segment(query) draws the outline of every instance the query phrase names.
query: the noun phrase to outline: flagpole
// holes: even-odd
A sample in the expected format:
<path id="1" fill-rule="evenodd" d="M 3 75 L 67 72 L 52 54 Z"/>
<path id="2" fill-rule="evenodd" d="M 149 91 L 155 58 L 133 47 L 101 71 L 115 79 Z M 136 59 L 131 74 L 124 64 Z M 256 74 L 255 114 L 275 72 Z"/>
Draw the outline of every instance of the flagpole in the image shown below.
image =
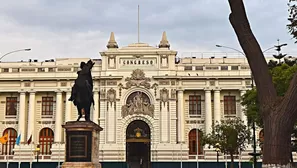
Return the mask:
<path id="1" fill-rule="evenodd" d="M 182 142 L 180 140 L 180 157 L 181 155 L 180 164 L 180 168 L 182 168 L 183 167 L 182 158 L 183 157 L 182 152 Z"/>
<path id="2" fill-rule="evenodd" d="M 239 148 L 239 160 L 238 167 L 241 168 L 241 150 Z"/>
<path id="3" fill-rule="evenodd" d="M 32 168 L 32 164 L 34 155 L 34 152 L 32 150 L 32 144 L 28 144 L 30 145 L 31 153 L 30 166 L 30 168 Z"/>
<path id="4" fill-rule="evenodd" d="M 60 164 L 60 143 L 62 142 L 58 142 L 59 148 L 58 146 L 59 151 L 58 160 L 58 168 L 59 168 Z"/>
<path id="5" fill-rule="evenodd" d="M 9 144 L 8 146 L 10 139 L 10 130 L 8 130 L 8 141 L 6 142 L 7 148 L 8 149 L 6 155 L 7 162 L 6 167 L 8 168 L 9 166 L 9 160 L 8 158 L 9 154 L 9 150 L 8 152 L 9 148 Z"/>
<path id="6" fill-rule="evenodd" d="M 229 167 L 227 166 L 228 164 L 228 155 L 224 153 L 225 164 L 225 168 Z"/>
<path id="7" fill-rule="evenodd" d="M 198 141 L 199 141 L 198 135 L 199 136 L 198 126 L 198 122 L 196 120 L 196 150 L 197 154 L 196 158 L 197 156 L 196 161 L 196 168 L 199 168 L 199 145 L 198 147 L 199 143 Z"/>
<path id="8" fill-rule="evenodd" d="M 19 144 L 19 160 L 18 167 L 20 168 L 20 163 L 21 165 L 20 158 L 20 154 L 21 148 Z"/>

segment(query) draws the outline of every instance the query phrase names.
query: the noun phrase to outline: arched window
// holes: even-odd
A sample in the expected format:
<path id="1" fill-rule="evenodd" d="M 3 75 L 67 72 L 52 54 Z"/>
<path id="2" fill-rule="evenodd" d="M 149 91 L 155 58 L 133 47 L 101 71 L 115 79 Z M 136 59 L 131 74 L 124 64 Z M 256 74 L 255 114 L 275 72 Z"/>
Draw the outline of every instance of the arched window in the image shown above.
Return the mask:
<path id="1" fill-rule="evenodd" d="M 40 131 L 39 136 L 40 153 L 42 155 L 50 155 L 51 153 L 50 149 L 51 149 L 52 144 L 54 141 L 54 132 L 49 128 L 44 128 Z"/>
<path id="2" fill-rule="evenodd" d="M 196 129 L 192 129 L 189 133 L 188 137 L 189 141 L 189 155 L 197 155 L 197 144 L 198 146 L 198 155 L 203 154 L 203 151 L 201 141 L 202 135 L 202 131 Z M 197 143 L 197 139 L 198 137 L 198 141 Z M 197 134 L 198 132 L 198 136 Z"/>
<path id="3" fill-rule="evenodd" d="M 17 135 L 17 131 L 15 129 L 11 128 L 7 128 L 5 131 L 4 129 L 3 136 L 6 134 L 10 135 L 9 136 L 8 142 L 7 143 L 2 145 L 2 155 L 13 155 L 13 149 L 16 141 Z"/>

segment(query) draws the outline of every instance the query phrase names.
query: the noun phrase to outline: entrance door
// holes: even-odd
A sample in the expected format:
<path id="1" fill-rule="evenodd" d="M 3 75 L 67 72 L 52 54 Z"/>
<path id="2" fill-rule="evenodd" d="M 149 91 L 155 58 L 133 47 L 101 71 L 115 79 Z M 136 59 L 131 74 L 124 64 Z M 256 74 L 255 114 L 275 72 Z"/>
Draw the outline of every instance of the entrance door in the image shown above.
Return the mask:
<path id="1" fill-rule="evenodd" d="M 128 125 L 126 132 L 126 156 L 127 164 L 128 162 L 130 168 L 149 168 L 151 167 L 150 146 L 151 146 L 150 139 L 150 129 L 148 125 L 143 121 L 139 120 L 135 120 Z"/>

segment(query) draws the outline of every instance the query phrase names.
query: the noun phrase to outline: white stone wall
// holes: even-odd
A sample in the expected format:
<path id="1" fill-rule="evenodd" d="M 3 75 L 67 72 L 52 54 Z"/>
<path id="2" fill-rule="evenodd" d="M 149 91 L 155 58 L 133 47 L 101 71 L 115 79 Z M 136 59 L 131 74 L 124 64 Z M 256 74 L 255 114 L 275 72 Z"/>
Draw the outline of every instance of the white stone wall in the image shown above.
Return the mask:
<path id="1" fill-rule="evenodd" d="M 245 120 L 240 103 L 240 95 L 250 88 L 250 71 L 245 58 L 215 58 L 210 62 L 209 58 L 182 58 L 179 64 L 175 64 L 176 52 L 165 48 L 155 48 L 143 43 L 130 45 L 119 49 L 111 49 L 101 52 L 102 60 L 97 60 L 92 72 L 94 80 L 94 91 L 97 96 L 94 109 L 91 115 L 92 119 L 104 129 L 100 132 L 99 161 L 126 161 L 126 131 L 128 124 L 135 120 L 141 120 L 147 123 L 151 130 L 151 161 L 180 161 L 181 157 L 186 160 L 196 161 L 196 156 L 188 156 L 188 135 L 191 130 L 197 128 L 203 131 L 218 119 L 224 119 L 224 95 L 235 95 L 237 100 L 236 116 L 240 117 Z M 76 77 L 80 61 L 86 61 L 90 58 L 79 58 L 75 59 L 58 59 L 54 62 L 26 62 L 0 63 L 0 86 L 1 90 L 0 99 L 0 136 L 6 128 L 13 128 L 18 131 L 22 131 L 22 142 L 26 141 L 29 135 L 28 128 L 33 128 L 35 145 L 23 145 L 16 147 L 14 159 L 19 158 L 25 160 L 32 159 L 32 151 L 38 141 L 39 131 L 46 127 L 51 128 L 55 134 L 55 143 L 52 147 L 52 156 L 42 156 L 43 160 L 56 161 L 64 159 L 64 142 L 65 136 L 64 131 L 59 125 L 71 120 L 76 120 L 77 116 L 76 107 L 68 101 L 73 82 Z M 153 116 L 138 114 L 129 115 L 123 118 L 122 113 L 122 107 L 125 103 L 128 96 L 135 91 L 141 91 L 147 94 L 155 108 Z M 157 83 L 157 87 L 148 89 L 141 85 L 125 89 L 127 79 L 135 69 L 142 69 L 151 87 Z M 189 115 L 189 98 L 194 92 L 201 96 L 201 117 L 192 119 Z M 50 95 L 54 97 L 54 114 L 49 118 L 41 118 L 41 98 L 45 95 Z M 18 112 L 15 118 L 6 118 L 5 113 L 5 98 L 11 95 L 18 97 Z M 165 103 L 166 110 L 161 111 L 162 98 L 160 94 L 162 89 L 168 89 L 168 99 Z M 205 149 L 205 158 L 198 161 L 215 160 L 215 151 Z M 113 103 L 107 98 L 109 89 L 114 89 L 117 94 Z M 249 150 L 246 150 L 242 158 L 247 160 L 250 158 L 247 154 Z M 229 70 L 222 71 L 220 66 L 229 66 Z M 231 70 L 230 66 L 238 66 L 239 70 Z M 207 102 L 205 91 L 211 93 Z M 185 70 L 185 66 L 191 66 L 193 70 Z M 29 96 L 32 91 L 36 94 L 34 98 Z M 203 67 L 203 69 L 196 70 L 196 66 Z M 22 71 L 26 68 L 33 69 L 29 71 Z M 127 61 L 133 61 L 133 64 L 127 64 Z M 9 68 L 9 72 L 4 72 L 5 68 Z M 21 93 L 26 93 L 21 99 Z M 153 61 L 147 65 L 146 61 Z M 60 109 L 57 109 L 57 102 Z M 33 115 L 30 121 L 30 114 Z M 20 72 L 15 72 L 17 68 Z M 50 71 L 55 68 L 55 72 Z M 212 69 L 209 67 L 218 67 Z"/>

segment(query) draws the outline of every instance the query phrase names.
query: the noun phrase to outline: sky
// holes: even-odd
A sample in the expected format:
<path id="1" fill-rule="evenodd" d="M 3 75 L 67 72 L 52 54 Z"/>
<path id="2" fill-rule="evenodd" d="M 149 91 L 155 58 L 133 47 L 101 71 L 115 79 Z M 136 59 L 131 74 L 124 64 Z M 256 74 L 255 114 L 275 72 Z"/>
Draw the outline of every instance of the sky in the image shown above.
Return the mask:
<path id="1" fill-rule="evenodd" d="M 8 55 L 1 60 L 4 61 L 16 61 L 32 59 L 42 60 L 60 58 L 100 58 L 99 52 L 106 50 L 106 45 L 110 36 L 110 32 L 114 32 L 117 43 L 121 47 L 137 42 L 138 9 L 137 6 L 140 5 L 140 42 L 147 43 L 152 46 L 158 45 L 161 39 L 162 32 L 165 30 L 172 50 L 178 51 L 178 57 L 194 56 L 200 56 L 204 53 L 211 53 L 225 52 L 223 53 L 236 52 L 225 48 L 218 48 L 214 45 L 219 44 L 241 50 L 240 46 L 234 32 L 228 19 L 230 11 L 228 0 L 54 0 L 0 0 L 0 56 L 8 52 L 19 49 L 28 48 L 33 49 L 29 52 L 20 52 Z M 283 48 L 283 52 L 289 55 L 297 56 L 297 46 L 286 28 L 288 13 L 287 0 L 245 0 L 245 6 L 252 29 L 262 48 L 264 50 L 277 44 L 277 38 L 280 42 L 289 44 Z M 275 54 L 272 49 L 267 55 Z"/>

